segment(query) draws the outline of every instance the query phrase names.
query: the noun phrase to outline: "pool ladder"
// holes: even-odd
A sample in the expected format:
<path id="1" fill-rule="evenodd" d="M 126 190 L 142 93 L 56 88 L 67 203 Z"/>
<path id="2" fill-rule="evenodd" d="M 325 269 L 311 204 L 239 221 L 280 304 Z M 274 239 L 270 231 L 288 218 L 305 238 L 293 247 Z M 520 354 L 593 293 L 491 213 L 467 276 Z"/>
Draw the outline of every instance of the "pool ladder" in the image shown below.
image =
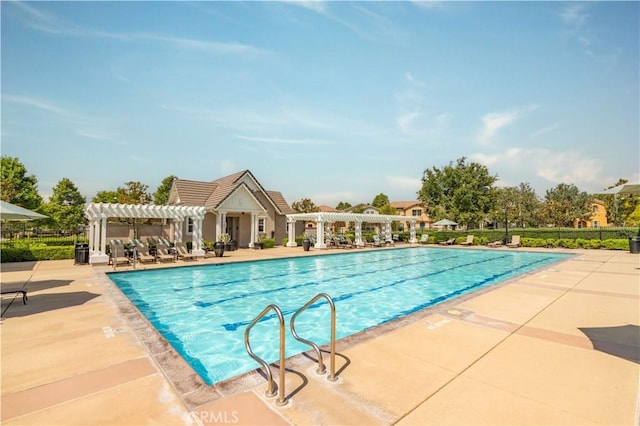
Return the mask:
<path id="1" fill-rule="evenodd" d="M 267 389 L 265 393 L 267 397 L 272 397 L 276 396 L 275 386 L 271 369 L 268 363 L 256 355 L 251 348 L 249 338 L 251 328 L 261 320 L 271 310 L 275 311 L 278 318 L 280 334 L 279 343 L 279 383 L 277 393 L 278 394 L 277 405 L 283 406 L 287 404 L 285 397 L 285 349 L 284 318 L 282 312 L 278 306 L 274 304 L 270 304 L 259 314 L 254 319 L 246 328 L 244 337 L 245 347 L 249 355 L 263 367 L 267 376 Z M 327 293 L 319 293 L 293 314 L 290 321 L 290 327 L 292 335 L 295 339 L 312 347 L 316 353 L 318 360 L 317 374 L 325 374 L 326 368 L 324 365 L 320 348 L 313 342 L 307 339 L 300 337 L 295 330 L 295 320 L 297 316 L 322 298 L 326 299 L 331 309 L 330 373 L 327 379 L 331 381 L 336 381 L 337 379 L 335 372 L 335 334 L 336 322 L 335 305 L 332 298 Z"/>

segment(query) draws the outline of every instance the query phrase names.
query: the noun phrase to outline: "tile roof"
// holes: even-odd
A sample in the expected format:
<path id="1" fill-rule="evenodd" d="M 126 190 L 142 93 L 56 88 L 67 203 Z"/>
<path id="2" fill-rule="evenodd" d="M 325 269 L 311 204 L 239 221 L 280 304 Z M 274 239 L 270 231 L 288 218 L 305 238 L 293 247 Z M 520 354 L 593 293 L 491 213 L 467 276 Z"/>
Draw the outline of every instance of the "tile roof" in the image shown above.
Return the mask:
<path id="1" fill-rule="evenodd" d="M 179 199 L 184 205 L 193 205 L 204 206 L 208 209 L 215 210 L 221 203 L 242 186 L 246 187 L 248 191 L 256 193 L 245 182 L 244 177 L 248 175 L 258 188 L 265 193 L 275 208 L 282 214 L 290 214 L 295 212 L 288 204 L 280 192 L 274 191 L 266 191 L 249 170 L 245 170 L 208 182 L 202 182 L 178 179 L 174 183 Z"/>
<path id="2" fill-rule="evenodd" d="M 180 203 L 184 205 L 193 206 L 204 206 L 208 197 L 214 192 L 218 185 L 213 182 L 204 182 L 180 179 L 176 179 L 174 183 Z"/>
<path id="3" fill-rule="evenodd" d="M 398 201 L 390 202 L 391 206 L 397 209 L 405 209 L 413 206 L 418 205 L 422 206 L 423 202 L 416 200 L 412 201 Z"/>
<path id="4" fill-rule="evenodd" d="M 276 191 L 266 191 L 268 195 L 282 214 L 292 214 L 296 213 L 286 201 L 281 193 Z"/>

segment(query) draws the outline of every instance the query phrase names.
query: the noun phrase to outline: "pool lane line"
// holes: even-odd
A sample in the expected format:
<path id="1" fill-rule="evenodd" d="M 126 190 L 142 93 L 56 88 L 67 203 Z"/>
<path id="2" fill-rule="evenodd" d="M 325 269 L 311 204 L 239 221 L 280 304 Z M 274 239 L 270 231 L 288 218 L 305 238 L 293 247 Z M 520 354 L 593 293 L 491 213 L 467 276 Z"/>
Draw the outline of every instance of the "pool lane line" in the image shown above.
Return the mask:
<path id="1" fill-rule="evenodd" d="M 238 279 L 195 286 L 182 287 L 172 289 L 176 292 L 190 290 L 195 288 L 199 288 L 223 286 L 247 282 L 252 277 L 244 277 Z M 452 256 L 448 253 L 444 256 L 426 260 L 431 261 L 436 261 L 445 260 L 461 256 L 461 253 Z M 291 275 L 291 272 L 286 272 L 277 274 L 267 275 L 260 278 L 262 279 L 268 279 L 282 277 Z M 318 271 L 318 268 L 296 271 L 293 275 L 307 275 Z M 345 269 L 361 263 L 358 262 L 352 262 L 346 265 L 342 265 L 340 269 Z M 421 259 L 423 260 L 401 265 L 399 267 L 424 263 L 426 259 Z M 380 261 L 386 262 L 396 260 L 401 256 L 396 256 L 393 258 L 387 258 Z M 380 271 L 382 270 L 379 269 L 375 271 L 366 271 L 366 273 Z M 452 250 L 445 250 L 450 253 Z M 353 253 L 353 255 L 360 254 L 358 253 Z M 445 249 L 442 249 L 444 254 Z M 383 271 L 388 269 L 382 269 Z"/>

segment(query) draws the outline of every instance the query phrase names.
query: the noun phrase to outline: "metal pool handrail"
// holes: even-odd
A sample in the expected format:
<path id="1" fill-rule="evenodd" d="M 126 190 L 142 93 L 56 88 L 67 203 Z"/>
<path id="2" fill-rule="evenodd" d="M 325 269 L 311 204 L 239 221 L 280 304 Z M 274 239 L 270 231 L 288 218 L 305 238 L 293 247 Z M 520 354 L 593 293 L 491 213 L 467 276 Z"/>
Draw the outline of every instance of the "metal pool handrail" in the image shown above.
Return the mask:
<path id="1" fill-rule="evenodd" d="M 267 381 L 268 385 L 266 393 L 266 397 L 272 397 L 276 395 L 276 390 L 274 390 L 274 385 L 272 373 L 268 363 L 259 357 L 252 351 L 249 340 L 250 329 L 258 322 L 271 310 L 275 311 L 279 321 L 280 337 L 280 349 L 279 382 L 278 389 L 279 397 L 276 401 L 277 405 L 286 405 L 285 394 L 285 340 L 284 317 L 279 307 L 274 304 L 269 304 L 247 327 L 244 336 L 245 347 L 249 355 L 264 368 L 267 376 Z"/>
<path id="2" fill-rule="evenodd" d="M 325 298 L 329 303 L 331 310 L 331 345 L 330 372 L 328 380 L 333 381 L 337 380 L 335 373 L 335 345 L 336 323 L 336 316 L 335 305 L 331 297 L 325 293 L 319 293 L 293 314 L 290 321 L 291 332 L 294 338 L 299 341 L 311 346 L 316 352 L 318 359 L 318 366 L 317 373 L 322 374 L 326 371 L 323 361 L 321 352 L 318 346 L 313 342 L 303 338 L 298 335 L 295 330 L 295 320 L 297 316 L 321 298 Z"/>

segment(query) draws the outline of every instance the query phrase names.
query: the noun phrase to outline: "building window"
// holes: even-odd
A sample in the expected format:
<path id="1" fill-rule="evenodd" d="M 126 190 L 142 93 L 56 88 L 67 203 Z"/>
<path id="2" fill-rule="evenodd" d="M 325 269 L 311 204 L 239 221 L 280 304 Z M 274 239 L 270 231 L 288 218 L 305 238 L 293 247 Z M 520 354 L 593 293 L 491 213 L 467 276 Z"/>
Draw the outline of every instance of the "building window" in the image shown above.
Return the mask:
<path id="1" fill-rule="evenodd" d="M 595 228 L 599 228 L 600 225 L 598 220 L 593 220 L 592 223 L 592 227 Z"/>
<path id="2" fill-rule="evenodd" d="M 259 218 L 258 221 L 258 232 L 260 233 L 264 233 L 265 231 L 265 218 Z"/>
<path id="3" fill-rule="evenodd" d="M 194 223 L 192 218 L 188 218 L 187 225 L 187 232 L 188 234 L 192 234 L 193 232 Z"/>
<path id="4" fill-rule="evenodd" d="M 412 212 L 412 216 L 417 217 L 421 216 L 422 214 L 422 210 L 420 209 L 413 209 Z"/>

